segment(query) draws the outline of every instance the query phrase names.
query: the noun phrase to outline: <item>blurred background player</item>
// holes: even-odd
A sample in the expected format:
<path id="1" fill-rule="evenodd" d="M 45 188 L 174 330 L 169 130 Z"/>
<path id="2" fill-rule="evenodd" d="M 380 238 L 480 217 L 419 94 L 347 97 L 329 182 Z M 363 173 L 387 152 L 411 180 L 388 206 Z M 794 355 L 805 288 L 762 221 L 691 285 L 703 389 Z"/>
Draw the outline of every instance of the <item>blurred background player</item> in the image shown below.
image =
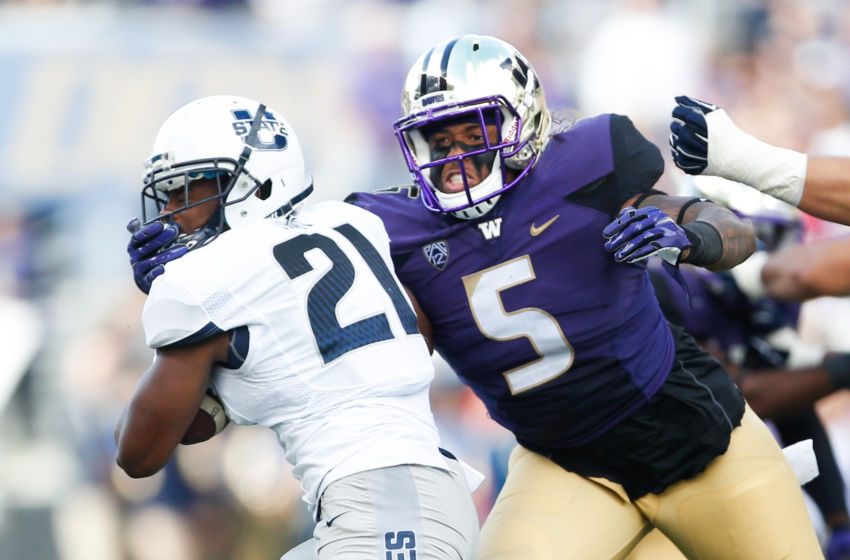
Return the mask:
<path id="1" fill-rule="evenodd" d="M 822 296 L 850 296 L 850 237 L 845 234 L 834 238 L 815 241 L 788 247 L 774 254 L 765 262 L 761 272 L 761 279 L 764 284 L 766 292 L 778 299 L 800 301 Z"/>
<path id="2" fill-rule="evenodd" d="M 158 132 L 144 178 L 142 228 L 132 235 L 131 253 L 149 254 L 143 247 L 163 240 L 163 223 L 176 224 L 181 232 L 169 247 L 171 260 L 152 280 L 142 316 L 148 346 L 157 350 L 154 364 L 145 372 L 117 425 L 118 463 L 131 477 L 150 477 L 165 465 L 193 420 L 208 388 L 215 390 L 234 424 L 261 424 L 275 430 L 316 522 L 313 541 L 305 549 L 319 558 L 371 559 L 396 554 L 423 559 L 471 560 L 477 557 L 478 522 L 461 464 L 441 448 L 428 401 L 433 368 L 425 342 L 418 332 L 415 314 L 392 269 L 386 232 L 375 215 L 336 201 L 295 209 L 314 189 L 295 132 L 277 112 L 248 98 L 217 96 L 198 99 L 170 115 Z"/>
<path id="3" fill-rule="evenodd" d="M 850 158 L 818 156 L 812 156 L 767 144 L 747 134 L 735 126 L 725 111 L 712 104 L 685 96 L 678 96 L 670 128 L 669 142 L 673 159 L 678 167 L 692 175 L 715 176 L 745 184 L 799 208 L 818 218 L 850 224 L 850 191 L 847 187 L 847 172 L 850 168 Z M 798 301 L 823 296 L 850 296 L 850 239 L 844 231 L 838 236 L 786 247 L 750 265 L 752 283 L 762 285 L 769 295 L 778 299 Z M 812 388 L 814 395 L 825 390 L 847 388 L 850 384 L 850 359 L 843 355 L 829 357 L 826 368 L 818 368 L 810 378 L 823 380 L 818 388 Z M 825 330 L 843 330 L 835 322 L 835 316 L 844 314 L 844 301 L 827 301 L 836 311 L 821 312 L 814 321 L 826 325 Z M 746 196 L 746 189 L 738 189 L 738 196 Z"/>
<path id="4" fill-rule="evenodd" d="M 803 487 L 817 506 L 828 530 L 827 560 L 850 558 L 850 526 L 845 497 L 845 487 L 834 456 L 831 443 L 814 407 L 815 401 L 837 389 L 829 380 L 828 369 L 844 357 L 827 356 L 823 348 L 804 342 L 796 330 L 800 304 L 780 301 L 765 295 L 759 276 L 762 264 L 773 253 L 798 244 L 802 236 L 801 214 L 796 208 L 751 189 L 720 179 L 700 178 L 697 182 L 703 195 L 725 205 L 752 223 L 759 240 L 759 251 L 742 264 L 726 272 L 713 272 L 687 265 L 680 268 L 689 289 L 684 292 L 660 266 L 649 266 L 650 275 L 663 311 L 670 322 L 681 326 L 726 366 L 755 412 L 772 423 L 779 439 L 786 445 L 808 439 L 812 439 L 820 475 Z"/>
<path id="5" fill-rule="evenodd" d="M 526 58 L 510 45 L 490 36 L 467 35 L 441 42 L 421 55 L 411 68 L 403 88 L 403 118 L 394 125 L 415 185 L 356 195 L 347 199 L 380 215 L 388 228 L 396 271 L 421 307 L 421 328 L 448 363 L 485 403 L 492 418 L 515 433 L 519 444 L 510 457 L 507 480 L 482 530 L 481 559 L 623 558 L 653 526 L 658 527 L 691 558 L 716 559 L 738 556 L 759 559 L 822 557 L 798 484 L 773 437 L 744 401 L 725 371 L 681 329 L 668 327 L 649 284 L 644 259 L 656 254 L 672 267 L 684 261 L 723 270 L 743 261 L 755 247 L 752 229 L 728 210 L 707 201 L 671 197 L 651 189 L 664 168 L 660 153 L 623 115 L 605 114 L 569 123 L 557 118 L 552 128 L 541 84 Z M 735 537 L 744 525 L 753 539 Z"/>

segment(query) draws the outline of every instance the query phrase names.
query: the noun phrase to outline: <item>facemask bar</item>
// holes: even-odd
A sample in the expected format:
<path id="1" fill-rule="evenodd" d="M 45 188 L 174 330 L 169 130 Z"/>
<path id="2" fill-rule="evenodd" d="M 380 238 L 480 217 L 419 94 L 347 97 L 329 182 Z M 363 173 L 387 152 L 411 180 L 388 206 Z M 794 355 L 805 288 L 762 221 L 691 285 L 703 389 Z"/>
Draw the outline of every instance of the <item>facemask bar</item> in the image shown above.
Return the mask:
<path id="1" fill-rule="evenodd" d="M 167 169 L 152 172 L 145 176 L 145 184 L 142 190 L 142 211 L 144 224 L 159 220 L 168 222 L 174 214 L 216 199 L 223 200 L 226 195 L 232 187 L 234 175 L 227 169 L 236 167 L 234 160 L 218 159 L 211 160 L 194 160 L 175 165 Z M 204 178 L 208 179 L 215 178 L 217 182 L 217 194 L 199 201 L 190 204 L 186 204 L 168 213 L 161 213 L 168 203 L 170 196 L 177 191 L 181 189 L 185 201 L 188 201 L 192 182 Z"/>
<path id="2" fill-rule="evenodd" d="M 408 167 L 414 180 L 422 186 L 423 201 L 429 210 L 447 213 L 467 208 L 500 194 L 514 185 L 532 166 L 530 165 L 519 173 L 516 179 L 505 185 L 505 170 L 504 161 L 519 152 L 528 142 L 519 143 L 518 139 L 522 126 L 522 119 L 504 97 L 500 95 L 429 109 L 401 119 L 394 123 L 394 129 Z M 493 144 L 485 133 L 485 146 L 465 153 L 430 161 L 430 153 L 422 129 L 463 116 L 477 114 L 477 118 L 482 130 L 486 131 L 486 117 L 490 114 L 495 114 L 500 141 Z M 463 163 L 463 159 L 498 150 L 501 162 L 494 160 L 492 174 L 498 164 L 502 186 L 477 199 L 473 198 L 467 179 Z M 435 193 L 436 187 L 428 176 L 427 170 L 452 161 L 458 161 L 464 184 L 465 202 L 447 206 L 441 202 Z M 506 133 L 504 129 L 506 112 L 513 117 L 511 129 Z"/>

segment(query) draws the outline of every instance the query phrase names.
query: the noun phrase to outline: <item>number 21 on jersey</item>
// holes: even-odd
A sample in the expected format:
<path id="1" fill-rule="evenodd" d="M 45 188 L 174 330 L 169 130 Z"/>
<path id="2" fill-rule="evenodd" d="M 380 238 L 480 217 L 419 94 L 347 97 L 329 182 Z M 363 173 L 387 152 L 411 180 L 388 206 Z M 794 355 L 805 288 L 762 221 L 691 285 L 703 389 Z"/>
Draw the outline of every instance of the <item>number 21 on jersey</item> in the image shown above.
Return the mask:
<path id="1" fill-rule="evenodd" d="M 385 313 L 379 313 L 344 326 L 339 323 L 336 314 L 336 305 L 353 285 L 355 280 L 355 268 L 349 257 L 334 240 L 326 236 L 316 233 L 299 235 L 275 246 L 273 250 L 274 257 L 290 278 L 294 279 L 314 269 L 304 255 L 310 250 L 319 249 L 330 259 L 332 266 L 313 286 L 308 294 L 307 309 L 310 324 L 325 365 L 348 352 L 366 345 L 394 338 Z M 406 334 L 416 334 L 418 330 L 415 313 L 403 294 L 399 285 L 376 249 L 362 233 L 349 224 L 343 224 L 333 229 L 341 234 L 353 245 L 372 273 L 389 296 Z"/>

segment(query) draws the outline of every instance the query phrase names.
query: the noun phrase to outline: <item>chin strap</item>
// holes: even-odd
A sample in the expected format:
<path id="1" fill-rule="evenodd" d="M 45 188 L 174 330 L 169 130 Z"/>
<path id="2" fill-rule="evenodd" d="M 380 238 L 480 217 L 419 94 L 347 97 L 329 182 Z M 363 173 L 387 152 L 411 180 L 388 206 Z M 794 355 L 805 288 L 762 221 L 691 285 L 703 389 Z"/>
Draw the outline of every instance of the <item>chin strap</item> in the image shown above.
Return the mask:
<path id="1" fill-rule="evenodd" d="M 296 206 L 305 200 L 313 191 L 313 183 L 312 183 L 300 193 L 292 198 L 289 202 L 279 208 L 267 216 L 267 218 L 274 217 L 280 217 L 285 216 L 292 212 Z"/>
<path id="2" fill-rule="evenodd" d="M 454 217 L 466 220 L 476 219 L 485 215 L 494 208 L 501 195 L 496 195 L 469 207 L 451 212 Z"/>

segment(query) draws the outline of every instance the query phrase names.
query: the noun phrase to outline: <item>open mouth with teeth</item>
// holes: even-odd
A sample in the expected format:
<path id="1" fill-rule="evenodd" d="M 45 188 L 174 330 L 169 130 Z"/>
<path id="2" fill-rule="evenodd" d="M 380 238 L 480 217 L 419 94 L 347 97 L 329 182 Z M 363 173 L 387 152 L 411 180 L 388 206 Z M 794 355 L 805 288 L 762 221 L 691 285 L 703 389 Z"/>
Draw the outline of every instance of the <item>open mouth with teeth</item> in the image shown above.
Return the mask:
<path id="1" fill-rule="evenodd" d="M 441 190 L 448 193 L 454 193 L 463 191 L 465 187 L 463 174 L 456 168 L 448 171 L 444 171 L 441 183 Z M 467 180 L 471 189 L 476 183 L 476 175 L 467 171 Z"/>

